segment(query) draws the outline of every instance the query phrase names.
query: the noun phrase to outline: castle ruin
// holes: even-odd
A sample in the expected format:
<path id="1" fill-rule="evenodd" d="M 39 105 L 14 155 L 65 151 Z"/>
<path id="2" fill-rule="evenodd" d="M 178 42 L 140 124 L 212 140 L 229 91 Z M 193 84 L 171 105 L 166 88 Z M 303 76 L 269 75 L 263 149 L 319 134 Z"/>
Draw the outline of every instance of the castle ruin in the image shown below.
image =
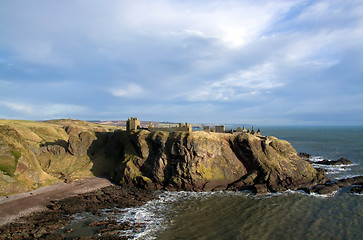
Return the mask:
<path id="1" fill-rule="evenodd" d="M 244 128 L 238 127 L 237 126 L 236 130 L 230 129 L 232 130 L 225 130 L 225 126 L 223 125 L 219 125 L 211 127 L 209 126 L 203 126 L 203 131 L 208 132 L 228 133 L 248 133 L 256 136 L 260 136 L 261 134 L 261 132 L 259 128 L 256 133 L 256 130 L 255 132 L 253 125 L 251 130 L 245 128 L 245 126 L 242 127 Z"/>
<path id="2" fill-rule="evenodd" d="M 183 124 L 184 123 L 179 123 L 179 124 L 175 126 L 163 127 L 155 127 L 153 123 L 151 122 L 150 121 L 147 128 L 143 127 L 141 127 L 140 120 L 136 117 L 130 117 L 126 122 L 126 130 L 129 131 L 134 131 L 139 129 L 143 129 L 147 130 L 151 132 L 163 131 L 168 132 L 192 132 L 192 125 L 187 123 Z M 256 133 L 256 130 L 255 132 L 253 125 L 251 130 L 247 129 L 246 129 L 244 125 L 243 128 L 239 127 L 235 130 L 232 129 L 227 131 L 226 130 L 224 125 L 217 125 L 212 127 L 208 126 L 203 126 L 203 131 L 207 132 L 228 133 L 246 133 L 251 134 L 257 136 L 261 136 L 261 132 L 259 128 Z"/>
<path id="3" fill-rule="evenodd" d="M 151 132 L 161 131 L 172 132 L 176 132 L 180 131 L 185 132 L 192 132 L 192 125 L 187 123 L 184 124 L 180 123 L 176 126 L 170 127 L 155 127 L 153 123 L 149 121 L 148 128 L 145 128 L 141 127 L 140 121 L 136 116 L 135 118 L 131 117 L 126 122 L 126 130 L 129 131 L 134 131 L 139 129 L 143 129 L 148 130 Z"/>
<path id="4" fill-rule="evenodd" d="M 137 117 L 133 118 L 132 116 L 131 119 L 129 118 L 126 123 L 126 130 L 129 131 L 134 131 L 138 129 L 140 129 L 140 119 L 139 121 Z"/>
<path id="5" fill-rule="evenodd" d="M 177 126 L 173 127 L 154 127 L 152 123 L 149 123 L 149 128 L 147 129 L 151 132 L 161 131 L 172 132 L 179 132 L 177 131 L 186 132 L 192 132 L 192 125 L 187 123 L 184 124 L 180 123 Z"/>

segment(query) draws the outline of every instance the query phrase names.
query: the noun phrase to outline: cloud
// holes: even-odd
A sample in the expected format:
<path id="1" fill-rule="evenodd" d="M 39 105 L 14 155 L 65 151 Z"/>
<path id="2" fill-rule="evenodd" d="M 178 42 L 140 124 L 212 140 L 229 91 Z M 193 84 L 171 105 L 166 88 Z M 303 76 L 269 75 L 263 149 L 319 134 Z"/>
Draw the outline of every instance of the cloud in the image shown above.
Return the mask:
<path id="1" fill-rule="evenodd" d="M 0 105 L 2 105 L 14 111 L 23 113 L 28 114 L 33 114 L 34 112 L 34 108 L 31 106 L 27 104 L 16 103 L 8 102 L 0 102 Z"/>
<path id="2" fill-rule="evenodd" d="M 275 66 L 271 63 L 264 63 L 264 64 L 251 67 L 247 69 L 237 71 L 237 73 L 229 74 L 222 79 L 209 83 L 197 90 L 193 90 L 192 92 L 187 94 L 187 99 L 190 101 L 205 101 L 209 100 L 218 101 L 233 101 L 238 99 L 251 98 L 251 96 L 261 92 L 268 93 L 267 89 L 271 89 L 283 86 L 283 83 L 278 81 Z"/>
<path id="3" fill-rule="evenodd" d="M 19 102 L 1 101 L 0 104 L 18 115 L 18 114 L 22 114 L 22 115 L 32 119 L 54 118 L 63 117 L 70 117 L 75 114 L 83 114 L 88 111 L 87 107 L 82 106 L 78 105 L 68 104 L 50 103 L 42 104 L 28 104 Z"/>
<path id="4" fill-rule="evenodd" d="M 77 105 L 81 118 L 127 118 L 131 113 L 155 120 L 169 120 L 167 118 L 221 122 L 223 118 L 235 121 L 257 121 L 289 123 L 300 122 L 299 118 L 305 113 L 310 116 L 324 109 L 328 115 L 334 115 L 337 123 L 344 123 L 344 116 L 356 116 L 356 123 L 363 119 L 363 108 L 350 98 L 362 89 L 363 23 L 363 5 L 361 1 L 350 0 L 346 1 L 332 0 L 310 1 L 295 0 L 259 1 L 210 0 L 194 1 L 159 0 L 123 1 L 111 0 L 106 4 L 96 0 L 55 2 L 38 0 L 40 1 L 0 1 L 0 101 L 4 110 L 1 115 L 17 113 L 24 118 L 37 115 L 49 118 L 63 111 L 77 114 Z M 334 101 L 335 107 L 330 103 L 337 95 L 347 101 Z M 314 101 L 319 102 L 321 109 L 313 107 Z M 357 106 L 344 110 L 344 105 Z M 187 113 L 195 108 L 204 110 Z M 291 109 L 299 109 L 300 116 Z M 303 117 L 305 122 L 314 122 Z"/>
<path id="5" fill-rule="evenodd" d="M 113 88 L 109 90 L 112 95 L 117 97 L 130 98 L 136 98 L 140 97 L 140 93 L 141 95 L 144 91 L 142 87 L 136 84 L 132 83 L 128 84 L 125 87 Z"/>

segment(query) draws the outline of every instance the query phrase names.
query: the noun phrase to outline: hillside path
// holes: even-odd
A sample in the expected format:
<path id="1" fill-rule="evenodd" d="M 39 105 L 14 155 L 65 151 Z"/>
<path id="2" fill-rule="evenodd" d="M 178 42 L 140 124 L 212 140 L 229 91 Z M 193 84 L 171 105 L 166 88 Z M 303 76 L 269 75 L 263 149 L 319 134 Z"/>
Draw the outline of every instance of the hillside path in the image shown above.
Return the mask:
<path id="1" fill-rule="evenodd" d="M 103 178 L 92 177 L 90 178 L 84 179 L 68 183 L 58 182 L 52 185 L 40 188 L 32 191 L 9 196 L 0 198 L 0 226 L 4 225 L 20 217 L 28 215 L 34 212 L 46 210 L 46 205 L 52 201 L 58 200 L 80 194 L 92 191 L 108 186 L 113 184 L 107 179 Z"/>

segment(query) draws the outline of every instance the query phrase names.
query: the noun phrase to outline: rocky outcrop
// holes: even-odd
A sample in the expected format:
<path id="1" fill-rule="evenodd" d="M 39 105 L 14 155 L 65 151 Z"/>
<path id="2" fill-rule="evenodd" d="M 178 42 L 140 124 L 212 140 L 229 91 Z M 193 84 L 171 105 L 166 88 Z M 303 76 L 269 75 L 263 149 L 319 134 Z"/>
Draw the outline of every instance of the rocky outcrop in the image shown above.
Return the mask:
<path id="1" fill-rule="evenodd" d="M 345 158 L 341 158 L 337 160 L 329 160 L 325 159 L 320 161 L 312 161 L 313 156 L 310 154 L 302 152 L 301 152 L 298 154 L 300 158 L 312 164 L 315 163 L 315 164 L 328 165 L 349 165 L 353 164 L 351 161 Z"/>
<path id="2" fill-rule="evenodd" d="M 334 192 L 338 190 L 339 188 L 353 185 L 352 192 L 357 192 L 358 194 L 361 188 L 362 190 L 363 182 L 363 176 L 358 176 L 354 177 L 342 179 L 335 181 L 329 181 L 323 184 L 319 184 L 314 186 L 313 187 L 308 189 L 303 189 L 308 193 L 312 193 L 325 194 L 329 194 Z M 356 186 L 354 186 L 354 185 L 358 185 Z"/>
<path id="3" fill-rule="evenodd" d="M 339 165 L 349 165 L 354 164 L 351 161 L 345 158 L 341 158 L 337 160 L 327 160 L 325 159 L 321 161 L 318 161 L 314 162 L 315 164 L 330 165 L 336 166 Z"/>
<path id="4" fill-rule="evenodd" d="M 222 190 L 227 189 L 236 190 L 251 189 L 257 192 L 278 191 L 309 186 L 326 181 L 324 174 L 316 170 L 309 164 L 301 159 L 293 148 L 288 142 L 272 137 L 262 137 L 249 134 L 241 134 L 237 135 L 217 133 L 197 132 L 188 133 L 182 132 L 171 133 L 163 132 L 152 133 L 145 130 L 133 133 L 123 140 L 123 157 L 122 162 L 111 177 L 117 182 L 126 183 L 140 187 L 155 189 L 190 190 L 196 191 L 207 190 Z"/>
<path id="5" fill-rule="evenodd" d="M 27 121 L 21 122 L 2 120 L 0 124 L 0 153 L 2 161 L 0 167 L 0 190 L 1 194 L 13 193 L 36 188 L 60 180 L 66 181 L 92 175 L 109 177 L 117 183 L 124 184 L 150 189 L 183 190 L 199 191 L 214 190 L 241 190 L 248 189 L 260 193 L 286 190 L 312 186 L 326 181 L 324 173 L 315 169 L 305 161 L 300 158 L 294 149 L 288 142 L 272 137 L 257 136 L 245 133 L 236 134 L 197 132 L 151 132 L 144 130 L 133 132 L 120 131 L 109 126 L 101 126 L 85 122 L 69 120 L 54 121 L 45 123 Z M 14 189 L 15 187 L 27 185 L 27 187 Z"/>
<path id="6" fill-rule="evenodd" d="M 93 141 L 97 139 L 95 135 L 89 132 L 82 132 L 79 134 L 71 134 L 69 137 L 68 141 L 68 145 L 67 149 L 70 154 L 77 156 L 82 156 L 87 155 L 87 152 L 91 145 Z"/>

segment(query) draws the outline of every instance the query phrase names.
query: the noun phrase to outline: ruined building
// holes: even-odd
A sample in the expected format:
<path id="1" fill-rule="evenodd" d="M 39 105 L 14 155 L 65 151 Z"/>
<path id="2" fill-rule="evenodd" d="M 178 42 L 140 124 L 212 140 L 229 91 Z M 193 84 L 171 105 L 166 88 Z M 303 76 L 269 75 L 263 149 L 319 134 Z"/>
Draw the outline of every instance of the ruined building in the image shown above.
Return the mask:
<path id="1" fill-rule="evenodd" d="M 203 126 L 203 131 L 210 132 L 228 133 L 246 133 L 251 134 L 256 136 L 260 136 L 261 134 L 261 132 L 259 128 L 256 133 L 256 131 L 255 131 L 253 126 L 252 125 L 252 130 L 246 129 L 244 125 L 243 128 L 239 127 L 236 128 L 236 130 L 231 129 L 231 130 L 226 131 L 224 125 L 220 125 L 218 126 L 211 127 L 209 126 Z"/>
<path id="2" fill-rule="evenodd" d="M 223 125 L 218 125 L 220 126 L 215 126 L 215 132 L 221 133 L 225 133 L 225 126 Z"/>
<path id="3" fill-rule="evenodd" d="M 211 131 L 210 126 L 203 126 L 203 131 L 208 132 L 210 132 Z"/>
<path id="4" fill-rule="evenodd" d="M 132 117 L 128 119 L 126 123 L 126 130 L 129 131 L 134 131 L 138 129 L 146 129 L 150 131 L 151 132 L 161 131 L 172 132 L 176 132 L 180 131 L 187 132 L 192 132 L 192 125 L 187 123 L 184 124 L 180 123 L 176 126 L 172 127 L 155 127 L 153 123 L 151 122 L 149 122 L 148 128 L 142 128 L 140 124 L 140 119 L 139 121 L 137 117 L 134 118 Z"/>
<path id="5" fill-rule="evenodd" d="M 133 131 L 139 129 L 140 129 L 140 119 L 139 121 L 137 117 L 133 118 L 132 116 L 131 119 L 129 118 L 126 123 L 126 130 L 129 131 Z"/>
<path id="6" fill-rule="evenodd" d="M 148 130 L 152 132 L 160 131 L 173 132 L 183 131 L 184 132 L 192 132 L 192 125 L 187 123 L 184 124 L 180 123 L 177 126 L 173 127 L 154 127 L 152 123 L 149 123 L 149 127 Z"/>
<path id="7" fill-rule="evenodd" d="M 203 126 L 203 131 L 210 132 L 214 132 L 225 133 L 225 127 L 224 125 L 220 125 L 218 126 L 212 126 L 214 127 L 207 126 Z"/>

